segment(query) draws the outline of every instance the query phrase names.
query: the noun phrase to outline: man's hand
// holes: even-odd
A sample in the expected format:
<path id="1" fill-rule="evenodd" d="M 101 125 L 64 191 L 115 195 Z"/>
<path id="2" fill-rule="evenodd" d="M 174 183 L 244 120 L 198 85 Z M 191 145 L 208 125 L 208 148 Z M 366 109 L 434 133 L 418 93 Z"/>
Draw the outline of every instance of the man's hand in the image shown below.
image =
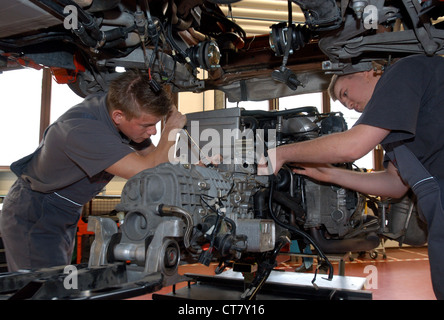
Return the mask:
<path id="1" fill-rule="evenodd" d="M 329 182 L 331 179 L 331 170 L 335 169 L 336 168 L 329 164 L 327 164 L 305 163 L 307 164 L 296 164 L 296 168 L 292 168 L 292 171 L 297 174 L 302 175 L 309 177 L 318 181 Z"/>
<path id="2" fill-rule="evenodd" d="M 199 160 L 196 164 L 196 165 L 204 167 L 209 167 L 211 166 L 216 167 L 220 164 L 222 163 L 223 159 L 222 155 L 218 154 L 210 157 L 205 157 Z M 203 156 L 202 154 L 201 156 Z"/>
<path id="3" fill-rule="evenodd" d="M 178 111 L 176 107 L 173 107 L 170 113 L 167 115 L 165 124 L 164 125 L 164 131 L 167 133 L 175 129 L 181 130 L 179 129 L 181 129 L 186 125 L 187 121 L 186 115 L 184 115 Z"/>
<path id="4" fill-rule="evenodd" d="M 277 150 L 278 149 L 274 148 L 273 149 L 269 149 L 267 152 L 267 156 L 266 158 L 263 154 L 261 157 L 258 162 L 258 175 L 266 175 L 277 174 L 281 168 L 283 164 L 283 162 L 278 159 L 277 156 Z"/>

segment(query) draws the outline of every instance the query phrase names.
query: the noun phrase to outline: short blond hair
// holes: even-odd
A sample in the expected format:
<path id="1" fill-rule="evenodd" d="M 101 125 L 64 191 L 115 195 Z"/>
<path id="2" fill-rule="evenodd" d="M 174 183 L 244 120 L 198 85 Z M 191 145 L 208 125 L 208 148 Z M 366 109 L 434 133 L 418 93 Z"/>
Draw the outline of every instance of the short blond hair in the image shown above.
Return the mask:
<path id="1" fill-rule="evenodd" d="M 330 97 L 333 101 L 339 100 L 338 99 L 338 98 L 335 94 L 334 89 L 336 84 L 339 79 L 339 78 L 346 77 L 350 77 L 357 73 L 362 72 L 366 71 L 365 70 L 363 71 L 358 71 L 356 72 L 343 75 L 334 74 L 331 79 L 327 90 Z M 383 72 L 384 70 L 384 64 L 380 63 L 381 62 L 372 61 L 372 68 L 375 73 Z"/>
<path id="2" fill-rule="evenodd" d="M 334 88 L 339 77 L 339 75 L 335 74 L 334 74 L 331 79 L 328 88 L 328 93 L 331 99 L 334 101 L 338 100 L 334 92 Z"/>

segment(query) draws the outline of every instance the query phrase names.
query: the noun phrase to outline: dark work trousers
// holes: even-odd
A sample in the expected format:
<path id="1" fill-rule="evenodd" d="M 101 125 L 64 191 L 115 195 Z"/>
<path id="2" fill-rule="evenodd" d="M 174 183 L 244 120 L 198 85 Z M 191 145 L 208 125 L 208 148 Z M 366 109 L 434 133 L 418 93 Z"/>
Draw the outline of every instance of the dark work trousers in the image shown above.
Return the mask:
<path id="1" fill-rule="evenodd" d="M 74 203 L 54 193 L 41 193 L 32 190 L 27 182 L 19 178 L 12 186 L 5 200 L 0 218 L 0 232 L 5 246 L 6 258 L 9 271 L 28 270 L 33 270 L 45 267 L 67 265 L 71 263 L 72 254 L 75 242 L 77 223 L 81 215 L 82 206 Z"/>
<path id="2" fill-rule="evenodd" d="M 392 152 L 387 152 L 387 154 L 398 168 L 401 176 L 410 186 L 417 198 L 418 209 L 424 216 L 427 222 L 428 234 L 428 251 L 432 282 L 435 295 L 440 300 L 444 300 L 444 214 L 441 190 L 438 182 L 423 166 L 420 162 L 407 147 L 402 145 L 392 149 Z"/>

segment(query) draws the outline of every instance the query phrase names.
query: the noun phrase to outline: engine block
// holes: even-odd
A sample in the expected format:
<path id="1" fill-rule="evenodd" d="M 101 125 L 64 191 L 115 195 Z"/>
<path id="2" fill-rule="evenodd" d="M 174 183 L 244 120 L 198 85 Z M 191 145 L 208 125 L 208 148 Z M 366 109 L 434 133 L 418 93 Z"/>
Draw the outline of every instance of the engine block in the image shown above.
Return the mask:
<path id="1" fill-rule="evenodd" d="M 291 240 L 309 242 L 323 256 L 323 249 L 327 252 L 345 252 L 353 249 L 366 250 L 376 247 L 379 243 L 379 237 L 374 232 L 379 225 L 364 220 L 362 196 L 355 192 L 338 187 L 317 182 L 293 173 L 289 167 L 283 168 L 277 176 L 262 176 L 257 174 L 257 161 L 271 147 L 316 138 L 322 135 L 345 130 L 345 123 L 341 115 L 331 114 L 320 114 L 312 107 L 274 112 L 248 111 L 236 108 L 187 114 L 189 134 L 180 136 L 172 161 L 141 172 L 127 181 L 122 192 L 121 201 L 115 208 L 119 213 L 120 228 L 105 218 L 91 217 L 90 223 L 96 234 L 90 257 L 90 267 L 118 261 L 126 261 L 131 279 L 137 279 L 144 275 L 159 272 L 164 276 L 164 286 L 177 282 L 179 264 L 187 262 L 198 262 L 208 266 L 213 261 L 219 261 L 219 265 L 227 265 L 231 262 L 240 263 L 259 264 L 277 253 L 285 243 Z M 202 159 L 204 149 L 209 151 L 208 157 L 220 153 L 220 163 L 201 165 L 193 164 Z M 194 143 L 194 153 L 190 153 L 190 142 Z M 264 264 L 271 267 L 271 261 Z"/>

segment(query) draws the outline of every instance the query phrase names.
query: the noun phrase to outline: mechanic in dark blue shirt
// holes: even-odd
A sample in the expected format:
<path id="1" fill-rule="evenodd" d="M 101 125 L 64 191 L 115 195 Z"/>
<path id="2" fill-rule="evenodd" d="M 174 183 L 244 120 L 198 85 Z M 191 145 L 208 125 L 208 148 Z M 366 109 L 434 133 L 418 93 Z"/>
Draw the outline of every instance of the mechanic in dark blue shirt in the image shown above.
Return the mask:
<path id="1" fill-rule="evenodd" d="M 11 169 L 18 177 L 5 199 L 0 217 L 0 230 L 4 243 L 9 271 L 26 270 L 33 270 L 41 268 L 69 264 L 73 250 L 77 224 L 81 214 L 82 206 L 98 194 L 115 175 L 127 179 L 145 169 L 153 167 L 168 160 L 168 152 L 175 142 L 168 139 L 169 133 L 184 127 L 187 118 L 177 110 L 165 89 L 158 92 L 151 91 L 148 76 L 134 72 L 126 72 L 111 83 L 108 93 L 97 94 L 89 96 L 81 103 L 73 107 L 47 128 L 41 143 L 34 153 L 12 164 Z M 156 134 L 156 124 L 165 118 L 164 129 L 157 147 L 151 143 L 150 136 Z"/>
<path id="2" fill-rule="evenodd" d="M 433 287 L 437 298 L 444 300 L 444 213 L 442 208 L 444 204 L 444 140 L 441 136 L 444 128 L 444 58 L 437 56 L 414 55 L 400 60 L 387 68 L 382 74 L 372 70 L 340 76 L 334 76 L 329 90 L 332 98 L 337 99 L 348 108 L 363 113 L 355 125 L 349 130 L 298 143 L 286 145 L 268 151 L 269 159 L 275 175 L 284 163 L 293 162 L 304 169 L 295 169 L 294 172 L 367 194 L 396 198 L 400 198 L 411 188 L 417 197 L 418 207 L 428 223 L 428 247 Z M 386 151 L 385 171 L 366 173 L 340 169 L 329 164 L 355 161 L 374 149 L 380 143 Z"/>

